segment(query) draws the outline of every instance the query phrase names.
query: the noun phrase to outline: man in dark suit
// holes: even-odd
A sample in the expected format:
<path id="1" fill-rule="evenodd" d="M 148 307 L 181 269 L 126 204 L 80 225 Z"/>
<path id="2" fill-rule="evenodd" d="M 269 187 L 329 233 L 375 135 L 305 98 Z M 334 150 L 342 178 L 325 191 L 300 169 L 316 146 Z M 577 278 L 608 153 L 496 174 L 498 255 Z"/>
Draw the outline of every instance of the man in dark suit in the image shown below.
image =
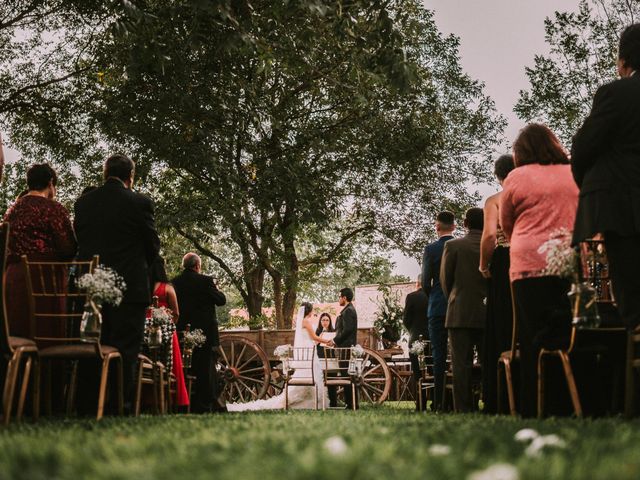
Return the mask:
<path id="1" fill-rule="evenodd" d="M 218 382 L 216 369 L 212 368 L 220 345 L 218 328 L 215 307 L 226 305 L 226 296 L 218 290 L 212 277 L 201 274 L 201 258 L 194 253 L 187 253 L 184 257 L 182 262 L 183 272 L 174 279 L 172 283 L 175 289 L 180 310 L 180 315 L 177 329 L 183 331 L 188 323 L 192 329 L 202 329 L 207 339 L 205 344 L 200 348 L 194 350 L 192 360 L 192 371 L 196 377 L 194 388 L 196 388 L 191 400 L 191 410 L 195 413 L 205 413 L 215 411 L 226 411 L 225 407 L 218 402 Z"/>
<path id="2" fill-rule="evenodd" d="M 580 195 L 573 240 L 575 244 L 598 234 L 604 234 L 614 293 L 621 316 L 630 329 L 640 325 L 640 248 L 640 72 L 640 23 L 626 27 L 620 38 L 617 68 L 621 78 L 599 88 L 595 96 L 591 112 L 573 139 L 571 155 L 572 169 L 575 181 L 580 188 Z"/>
<path id="3" fill-rule="evenodd" d="M 405 305 L 403 315 L 403 323 L 410 335 L 409 342 L 409 348 L 422 337 L 425 341 L 429 339 L 428 330 L 428 302 L 429 298 L 422 288 L 422 279 L 420 275 L 416 284 L 416 291 L 409 293 L 405 300 Z M 409 353 L 413 373 L 416 381 L 416 386 L 421 374 L 418 358 L 415 354 Z M 417 409 L 426 410 L 426 398 L 423 397 L 424 401 L 422 406 L 415 405 Z"/>
<path id="4" fill-rule="evenodd" d="M 483 227 L 483 210 L 479 208 L 470 208 L 465 215 L 464 225 L 468 232 L 463 238 L 451 240 L 445 244 L 442 260 L 440 276 L 443 293 L 448 300 L 446 323 L 451 344 L 453 380 L 454 411 L 462 413 L 470 411 L 478 406 L 472 405 L 472 397 L 471 386 L 475 345 L 480 357 L 486 318 L 485 300 L 487 295 L 486 280 L 479 271 L 480 245 Z"/>
<path id="5" fill-rule="evenodd" d="M 123 277 L 126 287 L 122 302 L 118 307 L 104 306 L 101 343 L 118 348 L 123 358 L 125 405 L 133 400 L 134 373 L 143 338 L 145 311 L 151 301 L 151 287 L 149 281 L 149 268 L 159 253 L 160 242 L 155 227 L 153 205 L 149 198 L 132 190 L 135 166 L 134 162 L 124 155 L 118 154 L 107 158 L 104 167 L 105 183 L 100 187 L 81 196 L 75 203 L 74 226 L 78 242 L 78 259 L 87 260 L 98 254 L 100 263 L 114 270 Z M 89 386 L 85 384 L 87 397 L 80 397 L 89 403 Z M 85 373 L 88 382 L 93 389 L 92 376 Z M 79 408 L 83 410 L 82 401 L 79 401 Z"/>
<path id="6" fill-rule="evenodd" d="M 339 305 L 344 307 L 336 319 L 336 334 L 330 346 L 335 346 L 341 348 L 351 347 L 357 345 L 357 312 L 352 302 L 354 295 L 352 289 L 348 288 L 343 288 L 340 292 Z M 345 399 L 346 409 L 353 409 L 353 404 L 351 395 L 345 391 Z M 357 403 L 357 391 L 356 394 L 356 408 L 358 408 Z"/>
<path id="7" fill-rule="evenodd" d="M 438 236 L 438 240 L 426 246 L 423 256 L 422 269 L 422 288 L 429 297 L 428 308 L 428 327 L 432 350 L 434 369 L 435 399 L 432 406 L 436 411 L 441 409 L 444 389 L 447 349 L 447 331 L 445 327 L 445 320 L 447 305 L 440 283 L 440 265 L 445 243 L 454 238 L 452 234 L 455 229 L 455 221 L 453 213 L 444 210 L 436 216 L 436 232 Z"/>

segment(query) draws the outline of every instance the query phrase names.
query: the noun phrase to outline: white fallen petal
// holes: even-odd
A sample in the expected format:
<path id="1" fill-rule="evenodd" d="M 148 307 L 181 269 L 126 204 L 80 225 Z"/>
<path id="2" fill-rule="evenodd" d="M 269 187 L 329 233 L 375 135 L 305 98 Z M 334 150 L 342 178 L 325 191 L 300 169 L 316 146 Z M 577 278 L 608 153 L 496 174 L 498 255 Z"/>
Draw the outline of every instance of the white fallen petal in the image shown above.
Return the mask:
<path id="1" fill-rule="evenodd" d="M 539 456 L 544 448 L 547 447 L 566 448 L 566 442 L 556 435 L 554 434 L 536 437 L 525 451 L 525 455 L 530 457 L 534 457 Z"/>
<path id="2" fill-rule="evenodd" d="M 446 445 L 438 444 L 434 444 L 429 447 L 428 452 L 430 455 L 435 456 L 442 456 L 450 454 L 451 450 L 451 447 Z"/>
<path id="3" fill-rule="evenodd" d="M 519 480 L 519 473 L 516 467 L 512 465 L 503 463 L 499 463 L 490 466 L 485 470 L 473 472 L 469 475 L 468 480 Z"/>
<path id="4" fill-rule="evenodd" d="M 516 433 L 514 437 L 516 441 L 523 442 L 531 441 L 540 436 L 538 432 L 537 431 L 533 429 L 526 428 L 520 430 Z"/>
<path id="5" fill-rule="evenodd" d="M 333 436 L 326 439 L 324 443 L 324 447 L 329 454 L 336 456 L 341 456 L 346 454 L 349 448 L 347 444 L 343 438 L 339 436 Z"/>

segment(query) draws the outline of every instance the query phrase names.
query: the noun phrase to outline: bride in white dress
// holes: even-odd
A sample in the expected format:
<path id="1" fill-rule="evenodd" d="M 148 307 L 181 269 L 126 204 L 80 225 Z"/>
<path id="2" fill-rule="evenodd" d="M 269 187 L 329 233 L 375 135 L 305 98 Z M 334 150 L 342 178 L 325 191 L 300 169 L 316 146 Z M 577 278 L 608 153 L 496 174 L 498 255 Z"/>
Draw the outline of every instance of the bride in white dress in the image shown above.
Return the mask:
<path id="1" fill-rule="evenodd" d="M 317 354 L 316 344 L 320 343 L 327 344 L 331 341 L 317 336 L 314 329 L 313 320 L 315 316 L 312 303 L 305 302 L 299 309 L 296 324 L 296 328 L 293 348 L 313 348 L 313 374 L 316 386 L 290 386 L 288 391 L 289 399 L 289 409 L 316 409 L 316 395 L 313 389 L 317 389 L 318 404 L 322 404 L 322 396 L 325 395 L 325 402 L 328 401 L 326 389 L 324 388 L 321 364 Z M 232 412 L 247 411 L 285 409 L 285 395 L 283 391 L 280 395 L 262 400 L 256 400 L 251 402 L 227 404 L 228 411 Z M 309 376 L 308 369 L 302 368 L 294 371 L 292 378 Z"/>

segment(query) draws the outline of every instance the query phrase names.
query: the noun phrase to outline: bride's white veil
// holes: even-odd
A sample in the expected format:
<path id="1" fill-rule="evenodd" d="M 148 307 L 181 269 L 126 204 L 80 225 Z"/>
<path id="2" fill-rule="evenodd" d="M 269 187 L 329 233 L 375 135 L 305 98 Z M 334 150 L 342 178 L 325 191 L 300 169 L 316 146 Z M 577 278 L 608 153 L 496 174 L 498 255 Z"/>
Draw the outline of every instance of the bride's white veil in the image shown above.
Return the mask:
<path id="1" fill-rule="evenodd" d="M 303 304 L 299 308 L 296 320 L 295 329 L 294 341 L 293 346 L 296 347 L 302 347 L 306 339 L 303 336 L 303 330 L 304 312 L 305 308 Z"/>

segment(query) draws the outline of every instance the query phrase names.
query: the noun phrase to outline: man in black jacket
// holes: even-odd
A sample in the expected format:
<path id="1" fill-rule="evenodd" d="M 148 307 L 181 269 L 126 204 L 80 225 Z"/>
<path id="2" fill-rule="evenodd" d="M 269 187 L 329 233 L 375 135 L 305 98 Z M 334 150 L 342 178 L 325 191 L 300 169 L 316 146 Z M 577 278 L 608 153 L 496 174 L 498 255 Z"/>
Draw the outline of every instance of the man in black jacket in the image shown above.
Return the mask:
<path id="1" fill-rule="evenodd" d="M 357 342 L 357 313 L 352 302 L 354 296 L 353 291 L 349 288 L 343 288 L 340 292 L 339 305 L 344 307 L 336 319 L 336 334 L 333 340 L 333 345 L 337 347 L 343 348 L 355 346 Z M 345 392 L 345 403 L 347 409 L 352 409 L 353 405 L 352 398 L 349 392 Z M 356 398 L 356 409 L 357 407 L 357 396 Z"/>
<path id="2" fill-rule="evenodd" d="M 604 234 L 614 293 L 622 318 L 630 329 L 640 325 L 640 277 L 638 273 L 640 269 L 640 72 L 640 23 L 626 27 L 620 38 L 617 69 L 621 78 L 599 88 L 595 96 L 591 112 L 573 139 L 571 160 L 574 177 L 581 190 L 573 240 L 577 243 L 598 234 Z"/>
<path id="3" fill-rule="evenodd" d="M 187 323 L 194 329 L 202 329 L 207 339 L 205 345 L 194 350 L 192 360 L 192 371 L 196 377 L 194 393 L 191 400 L 191 410 L 195 413 L 205 413 L 213 411 L 226 411 L 224 407 L 218 403 L 217 372 L 213 365 L 220 342 L 215 307 L 225 305 L 226 301 L 225 295 L 217 289 L 212 277 L 201 274 L 201 258 L 194 253 L 187 253 L 184 257 L 182 262 L 183 272 L 175 278 L 172 282 L 175 289 L 180 309 L 180 314 L 177 330 L 185 330 Z"/>
<path id="4" fill-rule="evenodd" d="M 421 336 L 424 341 L 429 340 L 428 327 L 428 308 L 429 298 L 422 286 L 421 274 L 418 278 L 415 291 L 408 294 L 405 300 L 405 306 L 403 316 L 403 323 L 410 335 L 409 342 L 410 349 L 414 342 L 418 341 Z M 418 357 L 410 352 L 410 359 L 413 373 L 416 381 L 416 385 L 422 373 L 419 366 Z M 426 396 L 423 396 L 423 405 L 416 407 L 422 410 L 426 410 Z"/>
<path id="5" fill-rule="evenodd" d="M 149 281 L 149 268 L 159 253 L 160 242 L 155 227 L 153 205 L 148 197 L 132 191 L 135 163 L 124 155 L 118 154 L 107 158 L 104 167 L 105 183 L 100 187 L 80 197 L 74 205 L 74 226 L 78 242 L 78 259 L 87 260 L 98 254 L 100 263 L 114 270 L 123 277 L 126 287 L 122 302 L 118 307 L 104 306 L 101 343 L 118 348 L 123 360 L 125 405 L 133 400 L 133 386 L 134 372 L 143 337 L 146 307 L 150 304 L 151 288 Z M 84 374 L 82 383 L 85 387 L 86 397 L 80 398 L 90 403 L 89 384 L 93 390 L 92 375 Z M 89 408 L 89 404 L 79 401 L 79 409 Z"/>

